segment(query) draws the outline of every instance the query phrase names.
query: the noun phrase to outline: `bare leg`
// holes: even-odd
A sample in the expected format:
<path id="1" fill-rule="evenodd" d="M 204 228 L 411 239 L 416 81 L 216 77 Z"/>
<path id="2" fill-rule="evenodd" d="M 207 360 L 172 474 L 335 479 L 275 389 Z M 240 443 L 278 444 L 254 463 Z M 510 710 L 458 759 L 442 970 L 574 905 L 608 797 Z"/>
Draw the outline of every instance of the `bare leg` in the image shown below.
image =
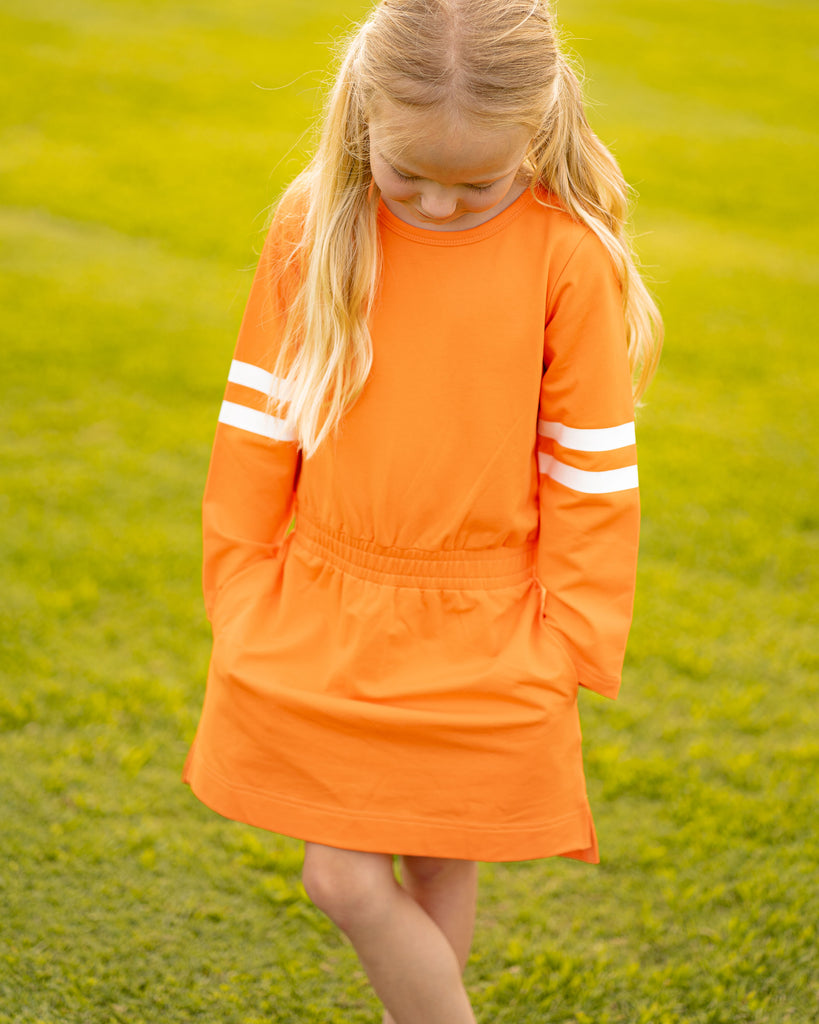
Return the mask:
<path id="1" fill-rule="evenodd" d="M 396 880 L 390 856 L 337 849 L 308 843 L 306 847 L 303 881 L 308 895 L 318 908 L 327 914 L 350 939 L 377 994 L 396 1024 L 475 1024 L 475 1019 L 463 986 L 458 958 L 443 931 Z"/>
<path id="2" fill-rule="evenodd" d="M 471 946 L 475 922 L 478 880 L 478 866 L 474 861 L 420 857 L 402 857 L 402 882 L 405 889 L 438 925 L 447 937 L 455 952 L 462 970 L 466 964 Z"/>
<path id="3" fill-rule="evenodd" d="M 474 928 L 477 894 L 477 863 L 469 861 L 421 857 L 402 857 L 402 882 L 404 888 L 437 924 L 446 937 L 455 952 L 461 972 L 465 967 L 469 954 Z M 397 1024 L 387 1011 L 383 1019 L 383 1024 Z"/>

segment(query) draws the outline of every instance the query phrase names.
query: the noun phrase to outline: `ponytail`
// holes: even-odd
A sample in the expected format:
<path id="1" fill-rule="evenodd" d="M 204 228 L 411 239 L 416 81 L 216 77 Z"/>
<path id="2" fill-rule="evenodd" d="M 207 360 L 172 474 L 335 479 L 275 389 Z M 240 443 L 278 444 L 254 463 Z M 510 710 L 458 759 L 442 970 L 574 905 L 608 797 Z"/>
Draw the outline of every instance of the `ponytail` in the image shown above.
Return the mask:
<path id="1" fill-rule="evenodd" d="M 369 137 L 354 67 L 357 56 L 357 38 L 349 49 L 328 100 L 322 133 L 316 154 L 304 172 L 290 185 L 281 202 L 286 205 L 291 199 L 303 208 L 303 232 L 289 256 L 289 264 L 298 267 L 299 282 L 287 313 L 286 326 L 273 375 L 286 379 L 290 401 L 287 419 L 296 426 L 303 455 L 311 456 L 358 396 L 368 376 L 373 358 L 368 322 L 379 275 L 379 258 L 376 224 L 378 192 L 372 188 L 369 167 Z"/>
<path id="2" fill-rule="evenodd" d="M 534 186 L 540 184 L 556 197 L 573 217 L 591 228 L 608 250 L 621 283 L 628 349 L 635 402 L 641 397 L 655 372 L 661 351 L 663 333 L 661 316 L 638 271 L 626 230 L 628 212 L 629 188 L 614 157 L 593 132 L 585 115 L 579 81 L 564 55 L 558 52 L 553 100 L 545 121 L 533 141 L 530 159 Z"/>

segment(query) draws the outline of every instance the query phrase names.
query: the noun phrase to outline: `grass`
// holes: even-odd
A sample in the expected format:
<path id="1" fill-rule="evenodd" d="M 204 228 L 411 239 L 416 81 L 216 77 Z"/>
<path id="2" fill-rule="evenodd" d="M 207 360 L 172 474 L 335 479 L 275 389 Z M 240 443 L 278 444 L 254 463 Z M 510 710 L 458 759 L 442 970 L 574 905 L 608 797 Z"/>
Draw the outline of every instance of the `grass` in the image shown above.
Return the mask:
<path id="1" fill-rule="evenodd" d="M 6 0 L 0 12 L 0 250 L 2 317 L 0 688 L 0 1024 L 375 1022 L 378 1010 L 349 947 L 308 903 L 299 884 L 300 845 L 223 821 L 201 807 L 177 780 L 201 703 L 209 640 L 199 594 L 198 507 L 218 403 L 268 205 L 302 161 L 330 42 L 365 5 L 151 0 Z M 550 861 L 483 867 L 479 931 L 468 973 L 479 1021 L 552 1024 L 808 1024 L 819 1017 L 817 775 L 817 454 L 812 320 L 816 225 L 811 206 L 816 150 L 810 42 L 818 14 L 810 2 L 560 0 L 561 23 L 586 65 L 593 122 L 641 193 L 635 229 L 669 327 L 663 366 L 639 419 L 645 524 L 637 609 L 622 698 L 614 705 L 585 694 L 583 705 L 589 786 L 604 858 L 600 868 Z"/>

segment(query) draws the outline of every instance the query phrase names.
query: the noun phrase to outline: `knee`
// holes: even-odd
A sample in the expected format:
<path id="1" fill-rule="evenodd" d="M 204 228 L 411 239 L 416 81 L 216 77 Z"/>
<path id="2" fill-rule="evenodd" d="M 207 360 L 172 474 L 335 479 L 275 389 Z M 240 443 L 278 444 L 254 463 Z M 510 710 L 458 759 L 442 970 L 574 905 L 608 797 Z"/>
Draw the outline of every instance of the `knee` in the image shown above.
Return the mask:
<path id="1" fill-rule="evenodd" d="M 307 843 L 302 878 L 304 888 L 311 902 L 324 913 L 343 931 L 348 932 L 359 924 L 366 924 L 374 919 L 383 909 L 395 881 L 392 871 L 391 858 L 382 855 L 343 850 Z"/>

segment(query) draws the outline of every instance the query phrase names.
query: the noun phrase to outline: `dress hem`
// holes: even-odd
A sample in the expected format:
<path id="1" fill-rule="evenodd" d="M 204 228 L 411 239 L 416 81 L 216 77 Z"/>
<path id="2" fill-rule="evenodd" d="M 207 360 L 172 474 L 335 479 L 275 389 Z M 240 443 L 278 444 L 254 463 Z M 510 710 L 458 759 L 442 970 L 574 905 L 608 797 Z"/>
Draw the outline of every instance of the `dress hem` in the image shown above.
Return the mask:
<path id="1" fill-rule="evenodd" d="M 425 820 L 412 821 L 359 816 L 329 808 L 295 802 L 264 791 L 236 786 L 223 778 L 200 759 L 191 748 L 181 777 L 201 802 L 223 817 L 295 839 L 346 849 L 402 855 L 436 857 L 489 862 L 525 861 L 559 856 L 595 864 L 599 863 L 599 853 L 593 821 L 588 804 L 556 821 L 525 827 L 468 826 L 463 823 L 451 824 Z"/>

